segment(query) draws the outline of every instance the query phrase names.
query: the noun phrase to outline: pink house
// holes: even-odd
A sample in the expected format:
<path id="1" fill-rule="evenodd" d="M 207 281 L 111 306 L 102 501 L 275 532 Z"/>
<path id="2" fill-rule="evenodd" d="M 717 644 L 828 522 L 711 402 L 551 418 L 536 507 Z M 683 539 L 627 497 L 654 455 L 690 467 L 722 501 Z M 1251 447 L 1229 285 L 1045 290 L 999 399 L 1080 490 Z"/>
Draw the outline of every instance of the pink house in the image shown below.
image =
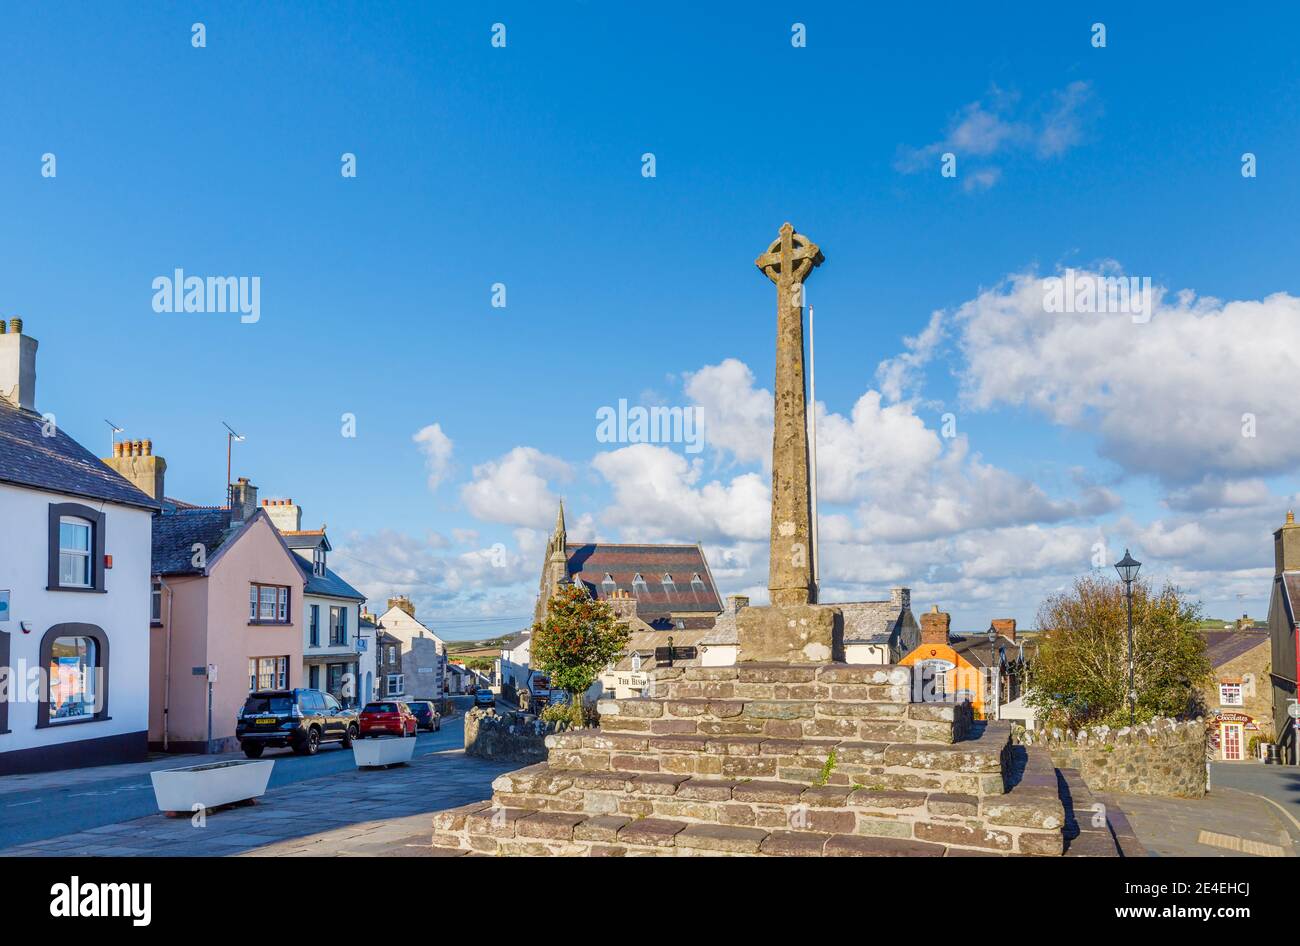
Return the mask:
<path id="1" fill-rule="evenodd" d="M 193 508 L 168 500 L 153 527 L 154 596 L 151 627 L 149 744 L 153 748 L 184 752 L 236 750 L 235 718 L 251 689 L 303 687 L 303 575 L 296 558 L 257 501 L 257 489 L 242 477 L 233 487 L 232 508 Z"/>

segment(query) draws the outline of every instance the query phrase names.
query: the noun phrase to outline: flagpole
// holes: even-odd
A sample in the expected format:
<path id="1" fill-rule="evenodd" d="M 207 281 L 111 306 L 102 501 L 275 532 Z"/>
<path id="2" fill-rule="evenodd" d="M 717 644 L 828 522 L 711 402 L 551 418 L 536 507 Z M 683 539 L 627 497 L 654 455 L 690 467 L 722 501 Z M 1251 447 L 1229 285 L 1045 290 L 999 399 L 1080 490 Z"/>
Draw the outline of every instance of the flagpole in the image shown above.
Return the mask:
<path id="1" fill-rule="evenodd" d="M 810 388 L 807 408 L 808 416 L 807 421 L 809 440 L 810 480 L 811 543 L 813 594 L 813 600 L 817 601 L 820 585 L 819 576 L 818 515 L 815 390 L 814 308 L 810 303 L 808 320 L 809 336 L 809 376 Z"/>

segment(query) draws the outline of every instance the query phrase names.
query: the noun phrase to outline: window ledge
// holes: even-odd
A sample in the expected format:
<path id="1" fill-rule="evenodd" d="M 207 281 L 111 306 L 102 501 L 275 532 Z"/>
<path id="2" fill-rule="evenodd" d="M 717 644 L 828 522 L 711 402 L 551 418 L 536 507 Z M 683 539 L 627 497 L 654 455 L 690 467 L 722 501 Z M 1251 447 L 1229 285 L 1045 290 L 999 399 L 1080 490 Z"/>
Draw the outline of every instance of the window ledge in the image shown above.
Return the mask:
<path id="1" fill-rule="evenodd" d="M 291 627 L 293 626 L 292 622 L 286 621 L 249 621 L 247 626 L 284 627 Z"/>
<path id="2" fill-rule="evenodd" d="M 55 729 L 87 724 L 111 721 L 112 717 L 107 715 L 102 716 L 93 716 L 80 719 L 55 722 L 56 721 L 47 721 L 43 723 L 38 723 L 35 728 L 40 729 Z"/>
<path id="3" fill-rule="evenodd" d="M 106 594 L 108 589 L 102 588 L 71 586 L 62 586 L 58 585 L 52 586 L 47 585 L 46 590 L 53 592 L 95 593 L 100 594 Z"/>

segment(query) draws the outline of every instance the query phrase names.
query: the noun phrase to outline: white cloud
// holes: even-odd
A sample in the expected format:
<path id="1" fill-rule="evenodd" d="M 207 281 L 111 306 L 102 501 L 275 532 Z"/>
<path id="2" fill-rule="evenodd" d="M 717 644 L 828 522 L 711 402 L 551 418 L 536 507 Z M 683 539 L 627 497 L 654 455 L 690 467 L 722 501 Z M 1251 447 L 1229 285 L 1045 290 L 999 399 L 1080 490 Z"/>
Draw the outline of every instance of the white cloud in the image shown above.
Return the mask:
<path id="1" fill-rule="evenodd" d="M 572 475 L 571 467 L 564 461 L 531 447 L 518 446 L 498 459 L 473 467 L 473 481 L 461 487 L 461 498 L 469 512 L 480 520 L 536 528 L 547 528 L 553 524 L 559 498 L 548 485 L 551 480 L 568 481 Z"/>
<path id="2" fill-rule="evenodd" d="M 963 399 L 971 408 L 1026 407 L 1055 424 L 1096 434 L 1099 452 L 1132 473 L 1148 473 L 1179 487 L 1213 476 L 1227 479 L 1264 476 L 1294 469 L 1300 459 L 1300 411 L 1295 410 L 1292 386 L 1279 379 L 1300 378 L 1300 299 L 1281 292 L 1259 300 L 1222 302 L 1183 291 L 1171 299 L 1162 287 L 1153 291 L 1151 320 L 1144 323 L 1127 314 L 1049 313 L 1043 310 L 1047 283 L 1034 274 L 1017 274 L 959 307 L 947 320 L 948 331 L 957 337 Z M 1075 273 L 1076 282 L 1103 279 L 1102 273 Z"/>
<path id="3" fill-rule="evenodd" d="M 1015 152 L 1031 155 L 1041 160 L 1060 156 L 1083 140 L 1086 126 L 1094 110 L 1089 82 L 1075 81 L 1028 107 L 1022 107 L 1020 97 L 994 87 L 983 99 L 966 104 L 950 120 L 942 138 L 922 147 L 901 147 L 894 167 L 902 172 L 938 171 L 938 156 L 950 152 L 957 156 L 958 177 L 966 191 L 988 190 L 1002 177 L 1002 168 L 985 162 Z"/>
<path id="4" fill-rule="evenodd" d="M 684 391 L 701 410 L 706 441 L 711 447 L 728 452 L 740 463 L 758 462 L 769 465 L 772 442 L 773 396 L 767 389 L 756 388 L 754 374 L 745 363 L 735 358 L 729 358 L 716 365 L 708 365 L 684 376 Z"/>
<path id="5" fill-rule="evenodd" d="M 434 423 L 423 428 L 413 435 L 412 439 L 424 455 L 428 479 L 428 488 L 433 492 L 448 475 L 453 449 L 453 442 L 442 430 L 439 423 Z"/>
<path id="6" fill-rule="evenodd" d="M 600 515 L 603 522 L 621 529 L 624 536 L 637 541 L 673 540 L 686 541 L 712 540 L 720 537 L 758 539 L 768 537 L 770 501 L 766 483 L 755 473 L 740 474 L 727 483 L 715 480 L 702 483 L 702 460 L 690 461 L 667 447 L 639 444 L 596 455 L 591 464 L 611 486 L 615 502 Z"/>

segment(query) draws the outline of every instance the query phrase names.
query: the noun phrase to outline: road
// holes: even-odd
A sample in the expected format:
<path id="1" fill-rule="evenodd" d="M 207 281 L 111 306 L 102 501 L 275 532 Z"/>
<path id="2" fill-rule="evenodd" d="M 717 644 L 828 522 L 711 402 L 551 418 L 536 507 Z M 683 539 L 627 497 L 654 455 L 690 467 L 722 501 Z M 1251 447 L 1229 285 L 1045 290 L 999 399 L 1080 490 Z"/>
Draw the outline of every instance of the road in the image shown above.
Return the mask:
<path id="1" fill-rule="evenodd" d="M 131 774 L 117 774 L 114 766 L 104 767 L 104 777 L 96 779 L 94 770 L 76 770 L 76 779 L 59 788 L 58 772 L 39 776 L 31 788 L 0 791 L 0 848 L 38 840 L 44 840 L 155 814 L 157 810 L 147 769 L 181 767 L 209 759 L 243 758 L 238 753 L 219 756 L 174 756 L 147 766 L 130 766 Z M 356 769 L 351 751 L 333 743 L 322 747 L 317 755 L 310 757 L 296 756 L 289 750 L 269 749 L 262 758 L 276 760 L 269 789 Z M 420 734 L 417 738 L 416 756 L 463 747 L 463 715 L 444 721 L 440 732 Z M 467 696 L 452 699 L 462 709 L 472 701 Z"/>
<path id="2" fill-rule="evenodd" d="M 1287 828 L 1295 841 L 1300 842 L 1300 767 L 1283 765 L 1266 765 L 1255 762 L 1211 762 L 1211 790 L 1218 788 L 1230 788 L 1251 793 L 1268 799 L 1283 809 L 1291 817 L 1281 819 L 1288 822 Z"/>

